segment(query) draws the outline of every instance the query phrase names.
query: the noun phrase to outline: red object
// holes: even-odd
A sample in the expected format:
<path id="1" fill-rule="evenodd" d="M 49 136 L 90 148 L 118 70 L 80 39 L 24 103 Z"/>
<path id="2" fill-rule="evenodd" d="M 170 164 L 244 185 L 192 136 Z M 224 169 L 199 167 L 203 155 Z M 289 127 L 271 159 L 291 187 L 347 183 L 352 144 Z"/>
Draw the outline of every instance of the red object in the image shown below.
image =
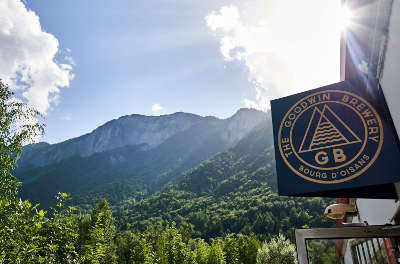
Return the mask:
<path id="1" fill-rule="evenodd" d="M 341 258 L 342 256 L 342 250 L 344 243 L 343 239 L 339 239 L 341 240 L 336 240 L 335 243 L 336 253 L 337 257 Z M 336 225 L 337 227 L 341 227 L 343 222 L 346 222 L 347 220 L 346 215 L 345 217 L 336 221 Z M 338 203 L 347 204 L 349 204 L 350 200 L 349 198 L 338 198 Z"/>
<path id="2" fill-rule="evenodd" d="M 396 263 L 394 257 L 392 253 L 392 251 L 389 239 L 387 238 L 383 238 L 384 243 L 387 255 L 387 256 L 389 263 L 390 264 L 394 264 Z"/>

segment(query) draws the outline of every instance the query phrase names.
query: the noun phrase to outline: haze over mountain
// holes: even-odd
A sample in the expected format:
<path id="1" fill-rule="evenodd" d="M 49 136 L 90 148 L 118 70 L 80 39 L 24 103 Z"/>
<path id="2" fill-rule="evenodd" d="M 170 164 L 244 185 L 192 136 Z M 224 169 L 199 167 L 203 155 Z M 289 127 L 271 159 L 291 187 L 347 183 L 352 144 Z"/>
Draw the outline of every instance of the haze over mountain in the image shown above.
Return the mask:
<path id="1" fill-rule="evenodd" d="M 125 199 L 140 199 L 157 190 L 184 171 L 193 167 L 217 153 L 234 146 L 253 129 L 262 123 L 270 126 L 270 117 L 267 113 L 251 109 L 239 109 L 231 118 L 221 119 L 210 116 L 206 117 L 180 112 L 168 115 L 154 116 L 134 115 L 124 116 L 108 122 L 85 135 L 52 145 L 43 142 L 25 147 L 16 172 L 17 177 L 23 182 L 22 195 L 45 206 L 51 204 L 53 196 L 60 191 L 71 193 L 83 205 L 91 205 L 104 197 L 114 204 Z"/>

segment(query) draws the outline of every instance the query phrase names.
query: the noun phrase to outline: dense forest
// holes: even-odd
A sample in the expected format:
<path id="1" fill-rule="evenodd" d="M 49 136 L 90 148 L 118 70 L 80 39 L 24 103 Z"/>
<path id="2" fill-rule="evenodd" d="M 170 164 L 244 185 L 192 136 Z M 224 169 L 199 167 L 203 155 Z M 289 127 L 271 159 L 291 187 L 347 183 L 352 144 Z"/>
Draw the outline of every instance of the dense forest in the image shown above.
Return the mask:
<path id="1" fill-rule="evenodd" d="M 37 117 L 38 113 L 21 103 L 10 100 L 12 92 L 0 82 L 0 190 L 2 194 L 0 198 L 0 263 L 166 263 L 196 263 L 200 264 L 223 263 L 296 263 L 294 240 L 294 229 L 313 226 L 330 226 L 334 224 L 323 217 L 323 210 L 329 201 L 321 198 L 303 198 L 281 197 L 277 194 L 271 138 L 271 129 L 265 124 L 258 126 L 248 135 L 231 148 L 217 154 L 193 168 L 174 176 L 166 185 L 155 192 L 120 200 L 111 206 L 95 192 L 75 197 L 63 192 L 55 193 L 56 202 L 45 209 L 20 197 L 20 183 L 13 174 L 24 144 L 44 130 L 41 124 L 24 125 L 16 129 L 19 120 L 29 117 Z M 326 245 L 317 245 L 325 253 L 315 257 L 314 263 L 335 263 L 334 252 L 325 251 Z"/>
<path id="2" fill-rule="evenodd" d="M 330 226 L 334 223 L 323 216 L 323 211 L 328 204 L 329 200 L 320 198 L 302 198 L 282 197 L 277 194 L 276 176 L 274 170 L 273 148 L 262 145 L 253 145 L 252 143 L 260 142 L 259 137 L 267 137 L 267 126 L 260 126 L 235 147 L 230 150 L 220 153 L 197 167 L 183 174 L 161 191 L 139 202 L 124 201 L 113 209 L 118 222 L 118 226 L 122 229 L 143 230 L 150 224 L 158 222 L 164 224 L 174 221 L 178 223 L 187 222 L 193 226 L 195 235 L 207 239 L 225 235 L 231 232 L 249 234 L 254 233 L 261 239 L 268 239 L 280 233 L 294 241 L 294 229 L 304 227 L 325 227 Z"/>

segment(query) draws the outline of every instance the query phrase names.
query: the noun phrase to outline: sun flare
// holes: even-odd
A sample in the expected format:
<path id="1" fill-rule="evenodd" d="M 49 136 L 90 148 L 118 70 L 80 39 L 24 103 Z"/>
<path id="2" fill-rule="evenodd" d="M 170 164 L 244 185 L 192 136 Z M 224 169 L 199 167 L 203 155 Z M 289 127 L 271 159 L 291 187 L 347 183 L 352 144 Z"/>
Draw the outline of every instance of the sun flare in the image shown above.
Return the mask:
<path id="1" fill-rule="evenodd" d="M 345 30 L 348 29 L 351 24 L 353 15 L 351 11 L 348 7 L 344 6 L 341 7 L 340 16 L 340 26 L 341 30 Z"/>

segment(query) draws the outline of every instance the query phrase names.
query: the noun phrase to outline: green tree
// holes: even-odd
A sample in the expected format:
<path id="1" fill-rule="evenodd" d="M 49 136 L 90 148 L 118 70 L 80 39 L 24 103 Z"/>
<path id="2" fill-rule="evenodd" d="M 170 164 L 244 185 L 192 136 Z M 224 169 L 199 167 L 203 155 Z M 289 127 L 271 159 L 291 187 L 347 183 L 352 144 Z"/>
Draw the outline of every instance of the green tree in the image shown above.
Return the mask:
<path id="1" fill-rule="evenodd" d="M 295 246 L 288 241 L 284 236 L 280 234 L 279 236 L 273 238 L 268 242 L 264 243 L 258 251 L 257 256 L 257 264 L 295 264 L 297 263 Z"/>
<path id="2" fill-rule="evenodd" d="M 199 264 L 221 264 L 230 263 L 225 260 L 225 254 L 223 248 L 223 244 L 222 239 L 219 238 L 215 239 L 211 239 L 211 246 L 202 239 L 198 239 L 194 240 L 195 244 L 195 248 L 192 252 L 192 263 Z"/>
<path id="3" fill-rule="evenodd" d="M 143 235 L 135 235 L 131 238 L 130 245 L 130 253 L 129 264 L 152 264 L 151 257 L 152 250 L 151 246 Z"/>
<path id="4" fill-rule="evenodd" d="M 239 234 L 238 237 L 238 243 L 239 259 L 239 263 L 247 264 L 251 264 L 256 263 L 257 254 L 258 250 L 260 247 L 260 243 L 256 236 L 254 234 L 248 235 Z"/>
<path id="5" fill-rule="evenodd" d="M 65 193 L 60 193 L 56 196 L 58 201 L 56 207 L 53 211 L 51 218 L 45 219 L 41 225 L 42 227 L 39 232 L 39 234 L 42 239 L 41 243 L 42 245 L 39 255 L 46 260 L 46 263 L 58 263 L 63 264 L 78 263 L 77 258 L 78 258 L 77 253 L 76 246 L 78 239 L 78 223 L 76 218 L 74 215 L 75 208 L 71 206 L 66 206 L 66 203 L 69 199 L 69 195 Z"/>
<path id="6" fill-rule="evenodd" d="M 11 200 L 9 196 L 8 199 L 2 198 L 0 200 L 0 263 L 45 263 L 45 258 L 39 255 L 44 238 L 38 235 L 42 228 L 42 224 L 44 217 L 44 211 L 36 211 L 37 207 L 32 205 L 29 201 Z"/>
<path id="7" fill-rule="evenodd" d="M 133 248 L 132 243 L 133 239 L 137 235 L 130 231 L 124 231 L 117 234 L 115 239 L 116 249 L 118 259 L 118 263 L 123 264 L 128 264 L 130 258 L 131 252 L 131 248 Z"/>
<path id="8" fill-rule="evenodd" d="M 211 244 L 209 248 L 207 259 L 207 264 L 224 264 L 226 263 L 223 249 L 222 244 L 222 240 L 220 239 L 212 239 L 211 242 Z"/>
<path id="9" fill-rule="evenodd" d="M 31 142 L 35 138 L 43 133 L 43 125 L 37 123 L 36 121 L 40 114 L 36 111 L 25 104 L 13 98 L 13 94 L 8 87 L 0 79 L 0 263 L 42 263 L 46 260 L 39 254 L 43 239 L 39 234 L 42 228 L 42 223 L 45 213 L 34 206 L 28 201 L 23 201 L 18 198 L 18 189 L 20 184 L 12 173 L 16 166 L 24 144 Z"/>
<path id="10" fill-rule="evenodd" d="M 334 240 L 324 239 L 322 240 L 311 240 L 307 241 L 308 256 L 310 264 L 327 264 L 340 263 L 340 260 L 336 255 L 335 245 Z"/>
<path id="11" fill-rule="evenodd" d="M 0 175 L 1 179 L 0 184 L 0 190 L 3 198 L 14 201 L 18 192 L 18 188 L 20 184 L 11 172 L 16 167 L 19 156 L 20 157 L 23 145 L 31 142 L 38 136 L 43 134 L 44 126 L 36 122 L 37 119 L 40 115 L 40 113 L 32 108 L 28 107 L 25 103 L 21 102 L 13 97 L 14 94 L 10 90 L 8 86 L 4 84 L 0 78 Z"/>
<path id="12" fill-rule="evenodd" d="M 195 264 L 207 264 L 208 257 L 209 245 L 202 239 L 196 239 L 195 242 L 195 247 L 192 253 L 192 258 Z"/>
<path id="13" fill-rule="evenodd" d="M 171 226 L 166 228 L 161 235 L 157 240 L 155 244 L 155 249 L 153 263 L 168 264 L 180 264 L 189 263 L 190 255 L 186 245 L 183 241 L 182 235 L 181 235 L 176 227 L 174 221 Z"/>
<path id="14" fill-rule="evenodd" d="M 232 264 L 239 264 L 239 251 L 237 237 L 233 234 L 229 234 L 224 238 L 223 245 L 223 250 L 225 255 L 225 259 L 227 263 Z"/>
<path id="15" fill-rule="evenodd" d="M 114 239 L 116 229 L 114 223 L 114 219 L 112 216 L 108 203 L 104 200 L 102 202 L 94 207 L 91 214 L 89 226 L 87 232 L 84 236 L 82 244 L 80 248 L 80 257 L 82 263 L 93 264 L 109 264 L 116 263 L 117 257 L 116 258 Z"/>

